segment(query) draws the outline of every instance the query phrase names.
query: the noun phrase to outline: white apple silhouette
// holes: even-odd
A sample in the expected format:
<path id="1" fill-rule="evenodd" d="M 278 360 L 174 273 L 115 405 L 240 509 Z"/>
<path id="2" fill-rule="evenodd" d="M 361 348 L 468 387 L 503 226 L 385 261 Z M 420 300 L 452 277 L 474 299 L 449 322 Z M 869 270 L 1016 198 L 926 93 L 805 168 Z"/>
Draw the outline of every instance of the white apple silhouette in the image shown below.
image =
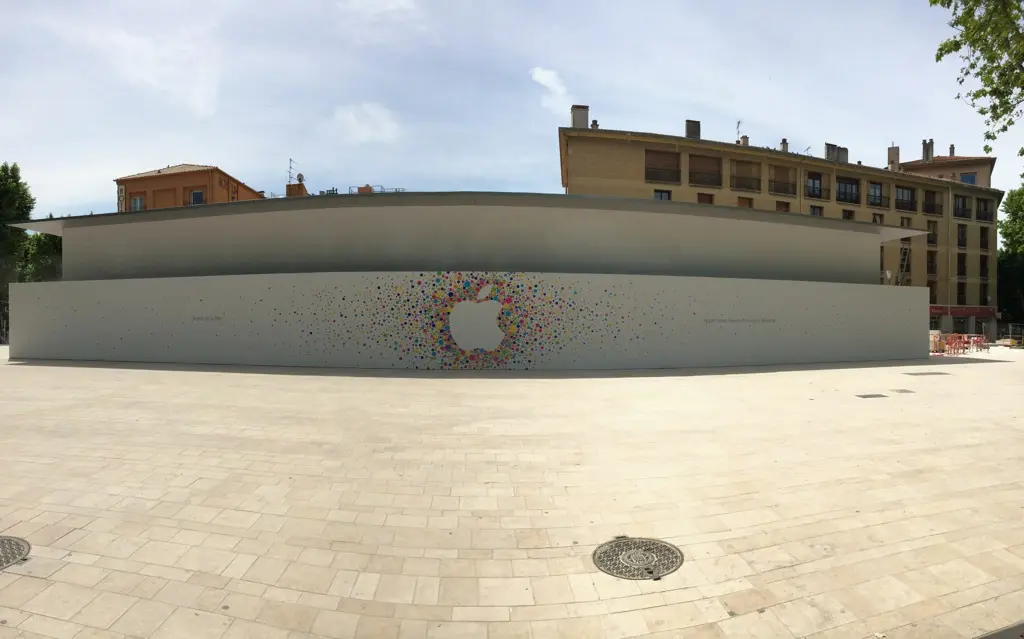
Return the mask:
<path id="1" fill-rule="evenodd" d="M 480 349 L 487 351 L 495 350 L 506 336 L 498 325 L 498 313 L 501 307 L 500 302 L 485 299 L 491 290 L 492 285 L 486 285 L 478 293 L 475 300 L 468 300 L 457 303 L 451 310 L 449 320 L 450 332 L 455 343 L 464 351 Z"/>

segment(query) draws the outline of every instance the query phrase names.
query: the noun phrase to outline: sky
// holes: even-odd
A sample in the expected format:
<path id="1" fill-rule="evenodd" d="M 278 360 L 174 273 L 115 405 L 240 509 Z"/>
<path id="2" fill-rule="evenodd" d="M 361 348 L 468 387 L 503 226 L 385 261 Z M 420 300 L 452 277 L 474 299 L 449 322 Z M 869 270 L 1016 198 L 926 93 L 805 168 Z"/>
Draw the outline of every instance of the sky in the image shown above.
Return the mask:
<path id="1" fill-rule="evenodd" d="M 934 62 L 935 46 L 950 33 L 947 13 L 923 0 L 864 0 L 855 5 L 817 0 L 639 0 L 295 0 L 176 0 L 170 3 L 129 0 L 0 0 L 0 15 L 17 29 L 2 29 L 0 47 L 0 161 L 18 162 L 37 200 L 35 216 L 110 212 L 116 208 L 116 177 L 180 163 L 214 164 L 259 190 L 283 193 L 291 158 L 312 191 L 366 184 L 430 191 L 481 190 L 561 193 L 556 127 L 568 125 L 570 104 L 587 104 L 603 128 L 682 134 L 686 118 L 700 120 L 704 138 L 733 141 L 738 128 L 754 145 L 775 146 L 785 136 L 792 150 L 822 155 L 826 141 L 848 147 L 851 161 L 884 167 L 887 147 L 895 141 L 904 161 L 920 158 L 922 138 L 934 138 L 936 154 L 945 154 L 953 142 L 959 155 L 982 155 L 984 122 L 969 106 L 957 100 L 956 61 Z M 993 185 L 1004 190 L 1020 186 L 1024 125 L 994 144 L 997 161 Z"/>

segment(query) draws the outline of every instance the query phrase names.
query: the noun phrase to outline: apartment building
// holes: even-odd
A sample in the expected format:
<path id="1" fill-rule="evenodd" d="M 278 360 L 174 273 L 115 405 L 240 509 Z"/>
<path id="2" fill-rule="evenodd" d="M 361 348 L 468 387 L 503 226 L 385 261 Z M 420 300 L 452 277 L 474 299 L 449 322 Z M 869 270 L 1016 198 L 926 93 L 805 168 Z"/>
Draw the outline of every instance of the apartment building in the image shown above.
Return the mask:
<path id="1" fill-rule="evenodd" d="M 882 244 L 879 259 L 879 284 L 929 287 L 932 329 L 995 335 L 996 301 L 996 214 L 1004 192 L 991 188 L 990 180 L 995 158 L 957 156 L 951 145 L 950 156 L 934 156 L 934 141 L 923 140 L 921 159 L 901 163 L 899 146 L 888 148 L 888 166 L 880 168 L 849 161 L 847 148 L 826 143 L 823 158 L 791 151 L 785 138 L 774 148 L 751 145 L 747 135 L 731 143 L 702 138 L 700 121 L 686 120 L 684 136 L 602 129 L 585 106 L 572 106 L 571 126 L 559 129 L 562 186 L 566 193 L 698 202 L 710 205 L 743 207 L 904 227 L 927 231 L 926 235 Z"/>
<path id="2" fill-rule="evenodd" d="M 263 192 L 257 191 L 215 166 L 188 164 L 179 164 L 116 179 L 118 212 L 135 211 L 258 199 L 264 198 Z"/>

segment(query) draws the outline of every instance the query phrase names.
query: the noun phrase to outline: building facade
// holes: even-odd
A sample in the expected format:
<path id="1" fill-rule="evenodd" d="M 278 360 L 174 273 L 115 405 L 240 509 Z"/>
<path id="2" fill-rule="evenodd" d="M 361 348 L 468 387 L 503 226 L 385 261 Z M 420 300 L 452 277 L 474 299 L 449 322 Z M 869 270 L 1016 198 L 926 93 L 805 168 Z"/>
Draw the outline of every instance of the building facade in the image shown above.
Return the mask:
<path id="1" fill-rule="evenodd" d="M 255 190 L 215 166 L 187 164 L 179 164 L 116 179 L 118 212 L 137 211 L 259 199 L 264 197 L 263 193 Z"/>
<path id="2" fill-rule="evenodd" d="M 751 146 L 746 135 L 733 143 L 703 139 L 698 121 L 687 121 L 684 136 L 600 129 L 586 106 L 573 106 L 571 126 L 559 129 L 562 186 L 567 194 L 626 197 L 682 201 L 793 213 L 926 231 L 924 235 L 884 243 L 879 252 L 879 280 L 880 284 L 928 287 L 930 326 L 937 330 L 995 335 L 996 303 L 996 213 L 1004 193 L 990 186 L 993 158 L 956 156 L 951 145 L 950 156 L 934 157 L 932 140 L 922 141 L 922 159 L 901 163 L 897 146 L 888 148 L 888 167 L 878 168 L 850 162 L 846 148 L 826 143 L 825 158 L 791 152 L 784 138 L 777 149 Z"/>
<path id="3" fill-rule="evenodd" d="M 511 193 L 375 193 L 298 197 L 31 221 L 18 227 L 63 237 L 63 281 L 12 285 L 10 358 L 364 368 L 597 370 L 793 364 L 928 358 L 927 292 L 922 288 L 877 286 L 875 257 L 880 243 L 921 233 L 908 229 L 683 202 Z"/>

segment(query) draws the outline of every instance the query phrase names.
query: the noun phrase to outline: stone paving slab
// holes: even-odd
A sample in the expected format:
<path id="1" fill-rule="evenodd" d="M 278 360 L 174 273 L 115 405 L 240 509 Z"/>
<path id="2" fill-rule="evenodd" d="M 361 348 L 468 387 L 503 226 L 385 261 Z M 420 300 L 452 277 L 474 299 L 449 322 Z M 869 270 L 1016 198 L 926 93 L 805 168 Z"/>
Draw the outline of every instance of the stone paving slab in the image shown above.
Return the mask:
<path id="1" fill-rule="evenodd" d="M 8 363 L 0 350 L 0 534 L 24 537 L 34 545 L 30 560 L 0 572 L 0 638 L 117 639 L 128 637 L 242 639 L 675 637 L 685 639 L 794 638 L 973 638 L 1024 619 L 1024 353 L 998 349 L 975 358 L 939 358 L 923 364 L 788 370 L 755 369 L 614 376 L 361 374 L 321 371 Z M 677 544 L 687 557 L 682 569 L 658 581 L 624 581 L 597 571 L 589 556 L 596 546 L 618 535 L 655 537 Z"/>

